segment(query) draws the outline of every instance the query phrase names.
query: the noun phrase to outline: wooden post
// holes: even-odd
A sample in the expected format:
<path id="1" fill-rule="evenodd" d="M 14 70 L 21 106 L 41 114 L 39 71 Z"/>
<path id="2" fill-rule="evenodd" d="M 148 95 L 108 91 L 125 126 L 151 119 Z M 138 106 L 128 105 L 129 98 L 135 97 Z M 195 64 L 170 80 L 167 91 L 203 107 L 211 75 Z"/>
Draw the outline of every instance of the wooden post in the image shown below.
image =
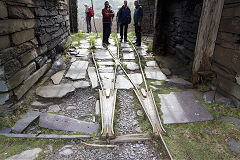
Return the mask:
<path id="1" fill-rule="evenodd" d="M 219 27 L 224 3 L 224 0 L 203 0 L 203 5 L 202 12 L 199 25 L 197 40 L 195 50 L 195 57 L 194 59 L 192 73 L 193 71 L 193 83 L 199 83 L 200 79 L 200 72 L 202 73 L 206 72 L 207 74 L 210 70 L 211 66 L 211 58 L 214 52 L 215 46 L 215 40 L 216 42 Z"/>

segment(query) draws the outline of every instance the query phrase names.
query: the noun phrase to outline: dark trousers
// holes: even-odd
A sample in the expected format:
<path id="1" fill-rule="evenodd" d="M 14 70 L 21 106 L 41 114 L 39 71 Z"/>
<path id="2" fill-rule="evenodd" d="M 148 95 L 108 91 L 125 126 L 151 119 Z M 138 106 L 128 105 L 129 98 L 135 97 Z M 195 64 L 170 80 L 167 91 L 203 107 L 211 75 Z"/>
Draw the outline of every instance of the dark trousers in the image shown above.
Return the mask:
<path id="1" fill-rule="evenodd" d="M 141 31 L 141 26 L 138 26 L 136 23 L 135 26 L 135 32 L 137 40 L 136 39 L 136 44 L 142 45 L 141 44 L 141 35 L 142 29 Z"/>
<path id="2" fill-rule="evenodd" d="M 117 22 L 117 33 L 119 33 L 120 24 L 121 23 Z"/>
<path id="3" fill-rule="evenodd" d="M 86 17 L 87 29 L 87 33 L 90 33 L 91 31 L 91 17 Z"/>
<path id="4" fill-rule="evenodd" d="M 111 23 L 103 23 L 103 43 L 108 43 L 108 40 L 110 36 L 111 32 Z"/>
<path id="5" fill-rule="evenodd" d="M 123 23 L 121 24 L 120 25 L 120 36 L 122 40 L 123 38 L 123 27 L 124 29 L 124 40 L 127 40 L 127 34 L 128 28 L 128 24 L 124 23 Z"/>

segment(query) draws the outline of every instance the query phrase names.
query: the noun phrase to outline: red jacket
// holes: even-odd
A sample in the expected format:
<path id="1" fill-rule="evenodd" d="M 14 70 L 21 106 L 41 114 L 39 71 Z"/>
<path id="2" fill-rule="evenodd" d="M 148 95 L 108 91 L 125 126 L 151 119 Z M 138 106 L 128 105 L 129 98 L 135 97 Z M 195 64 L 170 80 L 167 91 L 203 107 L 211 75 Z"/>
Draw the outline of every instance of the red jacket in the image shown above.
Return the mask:
<path id="1" fill-rule="evenodd" d="M 114 18 L 114 12 L 113 12 L 111 8 L 110 10 L 110 7 L 108 11 L 107 8 L 103 8 L 102 10 L 103 22 L 112 22 L 113 16 Z"/>

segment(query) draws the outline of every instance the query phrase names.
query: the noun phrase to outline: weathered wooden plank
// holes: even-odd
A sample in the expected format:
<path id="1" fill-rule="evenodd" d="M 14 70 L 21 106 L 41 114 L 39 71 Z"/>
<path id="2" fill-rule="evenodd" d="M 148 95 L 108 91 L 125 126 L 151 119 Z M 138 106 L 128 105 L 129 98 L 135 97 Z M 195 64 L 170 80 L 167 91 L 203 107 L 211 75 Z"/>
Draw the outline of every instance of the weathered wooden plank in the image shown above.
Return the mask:
<path id="1" fill-rule="evenodd" d="M 201 71 L 209 71 L 211 66 L 211 58 L 214 52 L 216 38 L 217 38 L 218 31 L 221 18 L 222 11 L 224 3 L 224 0 L 214 0 L 208 1 L 210 0 L 205 0 L 203 1 L 203 5 L 202 14 L 200 20 L 198 33 L 195 51 L 195 57 L 193 65 L 193 82 L 196 83 L 200 81 L 200 75 L 197 73 Z"/>

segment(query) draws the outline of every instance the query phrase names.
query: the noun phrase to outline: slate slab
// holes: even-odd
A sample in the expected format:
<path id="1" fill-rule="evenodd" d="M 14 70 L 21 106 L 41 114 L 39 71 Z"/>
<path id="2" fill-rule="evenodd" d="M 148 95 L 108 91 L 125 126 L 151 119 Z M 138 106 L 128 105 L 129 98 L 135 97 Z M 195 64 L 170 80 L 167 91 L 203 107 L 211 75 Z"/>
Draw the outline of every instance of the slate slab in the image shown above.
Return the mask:
<path id="1" fill-rule="evenodd" d="M 88 56 L 89 54 L 89 50 L 87 49 L 77 49 L 76 51 L 78 54 L 78 56 Z"/>
<path id="2" fill-rule="evenodd" d="M 228 141 L 230 150 L 236 152 L 236 153 L 240 153 L 240 141 L 238 141 L 232 138 L 231 137 Z"/>
<path id="3" fill-rule="evenodd" d="M 90 87 L 90 85 L 88 81 L 74 81 L 76 82 L 72 82 L 74 83 L 72 84 L 74 88 L 78 89 L 81 88 L 86 88 Z"/>
<path id="4" fill-rule="evenodd" d="M 126 65 L 127 69 L 133 71 L 138 70 L 139 69 L 139 65 L 134 62 L 123 62 L 123 65 Z"/>
<path id="5" fill-rule="evenodd" d="M 112 61 L 100 61 L 102 62 L 98 61 L 98 65 L 101 66 L 114 66 L 116 64 Z"/>
<path id="6" fill-rule="evenodd" d="M 120 50 L 124 53 L 128 53 L 133 52 L 133 49 L 131 48 L 125 48 L 127 47 L 121 49 L 123 50 Z"/>
<path id="7" fill-rule="evenodd" d="M 209 92 L 205 92 L 203 96 L 204 101 L 208 102 L 206 103 L 210 103 L 214 102 L 222 104 L 231 105 L 233 104 L 231 99 L 225 97 L 218 93 L 219 92 L 213 91 L 207 91 Z"/>
<path id="8" fill-rule="evenodd" d="M 100 73 L 100 76 L 103 84 L 103 88 L 106 89 L 112 89 L 113 87 L 114 73 Z"/>
<path id="9" fill-rule="evenodd" d="M 118 75 L 117 77 L 116 84 L 116 88 L 119 89 L 128 89 L 133 88 L 133 86 L 131 82 L 129 82 L 131 81 L 127 79 L 125 75 Z M 142 75 L 139 73 L 135 73 L 137 74 L 129 74 L 130 79 L 134 82 L 135 85 L 139 85 L 143 82 Z"/>
<path id="10" fill-rule="evenodd" d="M 123 53 L 123 59 L 126 60 L 135 60 L 135 56 L 134 53 Z"/>
<path id="11" fill-rule="evenodd" d="M 185 80 L 181 78 L 170 78 L 172 79 L 167 79 L 166 82 L 167 84 L 176 86 L 180 88 L 193 88 L 193 84 L 192 83 Z"/>
<path id="12" fill-rule="evenodd" d="M 31 111 L 27 112 L 20 120 L 18 120 L 12 128 L 12 131 L 16 133 L 21 133 L 34 121 L 39 117 L 41 113 L 37 111 Z"/>
<path id="13" fill-rule="evenodd" d="M 63 71 L 58 72 L 52 76 L 51 77 L 51 81 L 52 79 L 53 83 L 57 85 L 58 83 L 59 85 L 64 75 L 65 71 L 66 70 L 61 70 Z"/>
<path id="14" fill-rule="evenodd" d="M 103 60 L 111 60 L 112 58 L 112 57 L 106 49 L 99 49 L 98 51 L 97 49 L 95 55 L 96 59 Z"/>
<path id="15" fill-rule="evenodd" d="M 90 48 L 90 44 L 88 43 L 81 43 L 79 47 L 85 49 L 89 49 Z"/>
<path id="16" fill-rule="evenodd" d="M 158 80 L 166 80 L 167 78 L 162 72 L 159 67 L 145 67 L 145 71 L 146 77 L 147 79 Z"/>
<path id="17" fill-rule="evenodd" d="M 98 131 L 99 126 L 98 124 L 82 121 L 59 115 L 57 115 L 46 113 L 42 113 L 40 116 L 39 125 L 40 127 L 57 130 L 69 131 L 85 133 L 90 134 L 99 132 Z"/>
<path id="18" fill-rule="evenodd" d="M 200 121 L 204 121 L 213 120 L 213 118 L 206 108 L 200 104 L 200 103 L 195 97 L 191 91 L 185 91 L 183 92 L 173 92 L 169 94 L 163 95 L 165 94 L 160 94 L 158 95 L 161 101 L 161 109 L 163 113 L 162 117 L 165 124 L 183 123 L 187 123 Z"/>
<path id="19" fill-rule="evenodd" d="M 101 66 L 98 68 L 100 73 L 113 73 L 114 71 L 114 67 L 107 67 Z"/>
<path id="20" fill-rule="evenodd" d="M 89 62 L 87 61 L 77 61 L 73 62 L 65 77 L 72 78 L 70 79 L 77 80 L 84 79 L 86 75 L 86 71 L 88 67 Z"/>
<path id="21" fill-rule="evenodd" d="M 24 151 L 19 154 L 12 156 L 6 159 L 7 160 L 33 160 L 37 158 L 40 152 L 42 152 L 42 149 L 40 148 L 35 148 L 33 149 Z"/>
<path id="22" fill-rule="evenodd" d="M 73 84 L 62 84 L 58 85 L 51 85 L 38 88 L 36 92 L 37 95 L 42 97 L 45 98 L 61 98 L 68 94 L 69 93 L 75 91 L 75 88 L 71 85 Z"/>
<path id="23" fill-rule="evenodd" d="M 221 119 L 228 122 L 232 123 L 237 124 L 237 128 L 240 128 L 240 119 L 233 117 L 226 116 L 222 116 Z"/>
<path id="24" fill-rule="evenodd" d="M 4 129 L 0 129 L 0 134 L 7 134 L 11 132 L 13 130 L 10 128 L 2 128 Z"/>
<path id="25" fill-rule="evenodd" d="M 92 88 L 95 88 L 99 86 L 97 75 L 95 69 L 95 67 L 89 67 L 88 70 L 88 74 L 91 82 Z"/>
<path id="26" fill-rule="evenodd" d="M 147 64 L 146 65 L 149 67 L 158 67 L 157 63 L 155 62 L 157 61 L 149 61 L 145 63 Z"/>

